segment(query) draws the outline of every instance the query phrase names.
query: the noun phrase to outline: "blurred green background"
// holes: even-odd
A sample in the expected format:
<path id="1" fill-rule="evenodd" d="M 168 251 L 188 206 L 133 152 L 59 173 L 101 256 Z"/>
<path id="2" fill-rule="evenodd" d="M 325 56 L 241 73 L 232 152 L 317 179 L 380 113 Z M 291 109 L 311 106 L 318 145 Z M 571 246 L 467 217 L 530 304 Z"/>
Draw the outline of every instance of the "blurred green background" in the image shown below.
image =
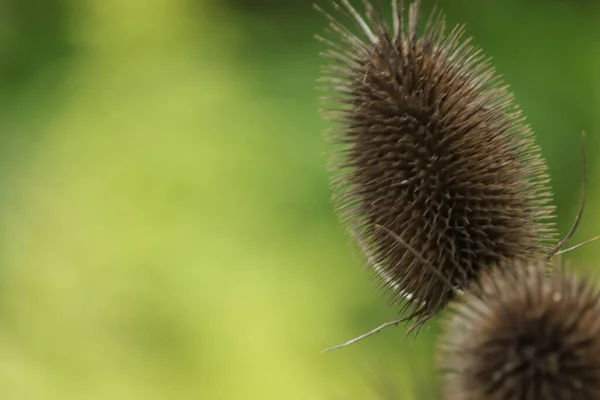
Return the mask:
<path id="1" fill-rule="evenodd" d="M 315 87 L 323 48 L 312 36 L 323 31 L 326 21 L 311 9 L 312 0 L 285 1 L 269 0 L 1 0 L 0 11 L 0 396 L 4 399 L 375 399 L 395 390 L 398 399 L 436 399 L 435 340 L 440 328 L 437 320 L 416 340 L 404 340 L 405 328 L 393 328 L 350 348 L 320 356 L 319 352 L 398 316 L 371 282 L 337 220 L 330 205 L 322 122 Z M 600 7 L 596 1 L 506 1 L 438 0 L 451 23 L 463 22 L 511 86 L 537 136 L 549 165 L 562 235 L 569 229 L 581 195 L 580 131 L 588 132 L 589 168 L 588 208 L 575 242 L 600 234 L 600 112 Z M 600 245 L 594 243 L 566 257 L 589 267 L 599 267 Z"/>

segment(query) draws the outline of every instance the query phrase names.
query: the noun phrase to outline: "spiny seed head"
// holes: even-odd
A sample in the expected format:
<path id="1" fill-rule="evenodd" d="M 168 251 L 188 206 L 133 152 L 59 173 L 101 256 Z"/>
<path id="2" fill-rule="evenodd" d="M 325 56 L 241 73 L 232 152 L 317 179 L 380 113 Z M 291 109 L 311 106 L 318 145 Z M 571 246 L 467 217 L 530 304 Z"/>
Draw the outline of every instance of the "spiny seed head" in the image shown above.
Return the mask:
<path id="1" fill-rule="evenodd" d="M 330 39 L 320 38 L 331 47 L 324 55 L 333 61 L 321 79 L 333 93 L 333 105 L 325 113 L 338 124 L 330 136 L 337 145 L 332 158 L 335 175 L 333 179 L 334 199 L 338 212 L 384 286 L 393 292 L 393 301 L 405 299 L 404 308 L 419 325 L 444 307 L 458 289 L 464 289 L 487 267 L 505 259 L 534 259 L 547 252 L 550 239 L 554 239 L 554 229 L 548 221 L 553 212 L 545 163 L 511 96 L 480 51 L 462 39 L 463 27 L 459 26 L 446 35 L 444 14 L 434 12 L 419 35 L 420 1 L 411 4 L 406 25 L 403 2 L 392 1 L 394 22 L 391 29 L 368 0 L 363 0 L 367 15 L 364 19 L 347 0 L 341 0 L 343 8 L 333 3 L 340 15 L 359 31 L 356 35 L 344 24 L 317 7 L 328 18 Z M 428 260 L 425 266 L 406 245 L 401 245 L 395 234 Z"/>
<path id="2" fill-rule="evenodd" d="M 532 267 L 522 264 L 518 268 L 496 271 L 483 277 L 479 285 L 451 306 L 453 312 L 446 324 L 444 337 L 441 342 L 441 366 L 445 371 L 445 392 L 448 400 L 595 400 L 600 399 L 600 294 L 594 288 L 594 282 L 569 273 L 560 273 L 548 278 L 543 268 Z"/>

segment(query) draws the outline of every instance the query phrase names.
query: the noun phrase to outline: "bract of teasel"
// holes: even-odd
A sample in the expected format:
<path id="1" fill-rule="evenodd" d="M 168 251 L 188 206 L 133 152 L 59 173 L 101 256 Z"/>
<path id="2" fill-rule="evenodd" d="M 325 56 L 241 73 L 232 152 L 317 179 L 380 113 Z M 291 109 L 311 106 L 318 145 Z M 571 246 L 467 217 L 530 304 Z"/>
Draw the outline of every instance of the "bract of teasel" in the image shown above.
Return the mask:
<path id="1" fill-rule="evenodd" d="M 392 27 L 386 23 L 382 14 L 369 0 L 363 0 L 364 16 L 347 0 L 341 0 L 341 4 L 333 3 L 336 17 L 317 7 L 329 20 L 328 34 L 320 39 L 331 48 L 324 55 L 332 61 L 321 80 L 333 94 L 325 114 L 337 124 L 329 135 L 335 147 L 332 154 L 334 201 L 337 212 L 384 288 L 391 293 L 393 302 L 403 301 L 402 309 L 418 327 L 435 314 L 490 266 L 505 260 L 534 260 L 549 252 L 555 239 L 549 182 L 544 161 L 533 137 L 511 95 L 482 53 L 463 38 L 464 26 L 457 26 L 447 33 L 444 15 L 434 11 L 421 30 L 421 1 L 411 3 L 406 19 L 403 1 L 392 1 Z"/>
<path id="2" fill-rule="evenodd" d="M 444 332 L 439 345 L 439 365 L 442 370 L 443 392 L 447 400 L 505 400 L 512 399 L 535 400 L 591 400 L 600 398 L 600 296 L 595 279 L 589 273 L 577 274 L 569 269 L 555 268 L 550 275 L 542 262 L 531 264 L 520 263 L 510 268 L 498 268 L 483 275 L 479 283 L 449 306 L 451 312 L 444 326 Z"/>

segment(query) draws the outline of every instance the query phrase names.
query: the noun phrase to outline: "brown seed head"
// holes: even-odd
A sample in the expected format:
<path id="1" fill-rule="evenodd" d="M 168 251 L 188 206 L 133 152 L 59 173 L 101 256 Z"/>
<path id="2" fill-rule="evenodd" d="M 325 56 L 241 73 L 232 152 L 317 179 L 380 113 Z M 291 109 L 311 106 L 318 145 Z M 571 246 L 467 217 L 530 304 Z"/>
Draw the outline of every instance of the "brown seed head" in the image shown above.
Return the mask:
<path id="1" fill-rule="evenodd" d="M 454 312 L 445 327 L 445 335 L 441 342 L 441 366 L 444 370 L 445 392 L 448 400 L 595 400 L 600 399 L 600 294 L 594 288 L 594 282 L 568 273 L 559 273 L 547 279 L 544 269 L 522 264 L 513 269 L 496 271 L 483 277 L 480 284 L 450 307 Z"/>
<path id="2" fill-rule="evenodd" d="M 367 16 L 362 18 L 347 0 L 337 10 L 360 32 L 356 34 L 328 13 L 330 39 L 320 38 L 332 47 L 325 55 L 333 60 L 322 79 L 335 94 L 332 99 L 335 105 L 326 112 L 338 125 L 330 136 L 338 146 L 333 154 L 335 202 L 338 212 L 367 258 L 369 265 L 397 300 L 406 299 L 405 307 L 418 322 L 424 322 L 447 304 L 457 289 L 464 289 L 485 269 L 503 259 L 534 259 L 548 251 L 548 244 L 554 237 L 553 225 L 546 221 L 552 216 L 546 167 L 532 136 L 511 96 L 480 51 L 462 39 L 463 27 L 459 26 L 446 35 L 444 15 L 433 13 L 420 35 L 420 1 L 411 4 L 406 25 L 402 2 L 393 1 L 393 27 L 389 27 L 368 0 L 363 0 Z M 427 267 L 389 232 L 402 238 L 429 262 Z"/>

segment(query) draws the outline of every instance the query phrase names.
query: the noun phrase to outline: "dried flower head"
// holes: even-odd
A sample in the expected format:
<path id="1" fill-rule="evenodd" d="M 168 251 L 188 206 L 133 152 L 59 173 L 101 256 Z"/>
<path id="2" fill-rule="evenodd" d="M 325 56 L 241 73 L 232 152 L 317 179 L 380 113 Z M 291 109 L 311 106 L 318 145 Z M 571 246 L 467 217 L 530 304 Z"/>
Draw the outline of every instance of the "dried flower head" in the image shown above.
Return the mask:
<path id="1" fill-rule="evenodd" d="M 329 20 L 328 38 L 320 38 L 332 48 L 324 55 L 334 62 L 325 68 L 327 90 L 333 91 L 333 106 L 325 112 L 338 124 L 331 136 L 337 147 L 333 155 L 335 203 L 339 214 L 384 286 L 393 293 L 393 300 L 405 300 L 405 311 L 419 325 L 444 307 L 457 291 L 465 288 L 488 267 L 504 259 L 535 259 L 547 252 L 555 231 L 548 219 L 553 217 L 545 163 L 510 94 L 481 52 L 462 39 L 464 27 L 458 26 L 446 35 L 444 14 L 434 12 L 420 35 L 420 0 L 411 4 L 406 25 L 403 2 L 393 1 L 393 27 L 389 26 L 368 0 L 362 0 L 366 10 L 364 19 L 347 0 L 341 0 L 342 6 L 333 5 L 357 30 L 356 34 L 344 24 L 317 7 Z"/>
<path id="2" fill-rule="evenodd" d="M 453 312 L 445 327 L 445 335 L 441 342 L 441 366 L 444 370 L 445 392 L 449 400 L 539 400 L 600 400 L 600 293 L 594 289 L 594 282 L 569 273 L 560 273 L 548 278 L 543 268 L 532 267 L 522 264 L 517 269 L 501 270 L 484 276 L 478 286 L 450 306 Z"/>

